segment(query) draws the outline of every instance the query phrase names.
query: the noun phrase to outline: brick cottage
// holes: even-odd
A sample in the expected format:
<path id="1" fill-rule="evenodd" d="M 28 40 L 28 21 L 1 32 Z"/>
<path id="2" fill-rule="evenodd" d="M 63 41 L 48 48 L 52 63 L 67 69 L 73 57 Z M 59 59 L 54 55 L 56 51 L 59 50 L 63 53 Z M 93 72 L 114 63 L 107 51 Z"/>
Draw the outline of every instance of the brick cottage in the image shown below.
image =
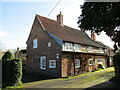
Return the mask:
<path id="1" fill-rule="evenodd" d="M 66 77 L 76 75 L 90 71 L 92 71 L 98 67 L 98 64 L 103 64 L 104 67 L 107 67 L 107 61 L 105 51 L 106 46 L 95 41 L 95 36 L 93 32 L 91 36 L 93 38 L 92 39 L 84 32 L 80 31 L 82 30 L 77 30 L 67 26 L 63 24 L 63 15 L 60 13 L 61 14 L 57 15 L 57 21 L 49 19 L 45 17 L 38 15 L 35 16 L 35 19 L 29 36 L 27 42 L 27 62 L 26 69 L 27 67 L 27 72 L 37 74 L 54 77 Z"/>

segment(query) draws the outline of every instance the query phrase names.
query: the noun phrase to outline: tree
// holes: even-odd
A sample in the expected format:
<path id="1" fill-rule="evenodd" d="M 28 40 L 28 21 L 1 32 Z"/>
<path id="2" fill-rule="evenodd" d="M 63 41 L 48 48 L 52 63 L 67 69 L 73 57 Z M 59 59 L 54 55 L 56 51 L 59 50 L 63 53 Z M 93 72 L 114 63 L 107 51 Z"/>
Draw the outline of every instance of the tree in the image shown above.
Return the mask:
<path id="1" fill-rule="evenodd" d="M 9 60 L 13 59 L 13 56 L 11 52 L 9 51 L 8 51 L 3 55 L 2 60 Z"/>
<path id="2" fill-rule="evenodd" d="M 105 3 L 101 2 L 86 2 L 81 6 L 82 12 L 82 13 L 78 19 L 79 19 L 78 22 L 80 28 L 84 31 L 89 31 L 97 33 L 98 35 L 103 31 L 115 42 L 114 46 L 114 50 L 115 50 L 119 49 L 117 48 L 120 47 L 120 2 L 103 2 Z"/>

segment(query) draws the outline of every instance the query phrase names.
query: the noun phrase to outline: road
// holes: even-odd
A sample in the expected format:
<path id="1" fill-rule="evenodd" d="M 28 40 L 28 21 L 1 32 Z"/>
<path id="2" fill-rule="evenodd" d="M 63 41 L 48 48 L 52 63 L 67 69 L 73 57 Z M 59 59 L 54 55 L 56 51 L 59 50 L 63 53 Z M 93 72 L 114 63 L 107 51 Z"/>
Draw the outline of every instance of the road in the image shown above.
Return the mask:
<path id="1" fill-rule="evenodd" d="M 87 88 L 92 87 L 98 85 L 102 83 L 106 83 L 110 78 L 114 76 L 114 68 L 107 68 L 107 69 L 95 72 L 84 74 L 73 77 L 65 78 L 51 79 L 47 80 L 43 80 L 29 83 L 26 83 L 21 86 L 21 88 Z"/>

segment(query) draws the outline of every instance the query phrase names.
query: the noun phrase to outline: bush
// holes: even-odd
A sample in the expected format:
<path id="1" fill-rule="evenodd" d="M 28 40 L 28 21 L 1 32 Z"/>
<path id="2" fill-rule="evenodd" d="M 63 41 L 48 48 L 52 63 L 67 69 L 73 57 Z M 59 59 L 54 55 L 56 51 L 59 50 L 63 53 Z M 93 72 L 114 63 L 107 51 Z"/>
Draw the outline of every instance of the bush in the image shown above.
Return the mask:
<path id="1" fill-rule="evenodd" d="M 3 55 L 2 60 L 8 60 L 13 59 L 13 56 L 11 52 L 9 51 L 8 51 Z"/>
<path id="2" fill-rule="evenodd" d="M 102 64 L 98 64 L 98 68 L 103 69 L 104 69 L 104 66 Z"/>
<path id="3" fill-rule="evenodd" d="M 14 59 L 10 60 L 3 60 L 2 63 L 2 80 L 3 84 L 5 84 L 7 86 L 17 86 L 21 85 L 22 81 L 21 83 L 22 75 L 22 60 L 18 59 Z"/>
<path id="4" fill-rule="evenodd" d="M 115 70 L 115 77 L 120 78 L 120 52 L 117 52 L 113 57 L 113 62 Z"/>

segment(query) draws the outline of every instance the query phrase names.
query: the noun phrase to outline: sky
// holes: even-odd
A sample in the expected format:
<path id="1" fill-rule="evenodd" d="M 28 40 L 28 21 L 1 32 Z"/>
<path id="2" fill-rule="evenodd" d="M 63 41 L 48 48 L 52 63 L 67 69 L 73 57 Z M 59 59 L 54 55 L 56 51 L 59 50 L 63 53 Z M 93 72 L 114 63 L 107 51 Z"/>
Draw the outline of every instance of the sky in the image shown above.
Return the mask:
<path id="1" fill-rule="evenodd" d="M 64 24 L 73 28 L 79 29 L 77 23 L 79 15 L 80 17 L 81 12 L 80 5 L 83 5 L 84 1 L 85 0 L 3 0 L 1 1 L 0 2 L 0 39 L 0 48 L 8 50 L 9 49 L 16 49 L 17 47 L 22 48 L 26 48 L 26 42 L 30 32 L 34 19 L 36 14 L 38 14 L 42 16 L 47 17 L 51 19 L 56 20 L 56 17 L 60 12 L 61 11 L 63 15 L 63 22 Z M 98 41 L 100 41 L 109 46 L 112 48 L 113 47 L 113 43 L 108 36 L 104 35 L 106 34 L 102 32 L 101 35 L 97 36 L 96 36 Z M 57 3 L 58 1 L 59 3 L 57 6 L 49 16 L 49 14 Z M 89 31 L 88 34 L 90 35 Z"/>

